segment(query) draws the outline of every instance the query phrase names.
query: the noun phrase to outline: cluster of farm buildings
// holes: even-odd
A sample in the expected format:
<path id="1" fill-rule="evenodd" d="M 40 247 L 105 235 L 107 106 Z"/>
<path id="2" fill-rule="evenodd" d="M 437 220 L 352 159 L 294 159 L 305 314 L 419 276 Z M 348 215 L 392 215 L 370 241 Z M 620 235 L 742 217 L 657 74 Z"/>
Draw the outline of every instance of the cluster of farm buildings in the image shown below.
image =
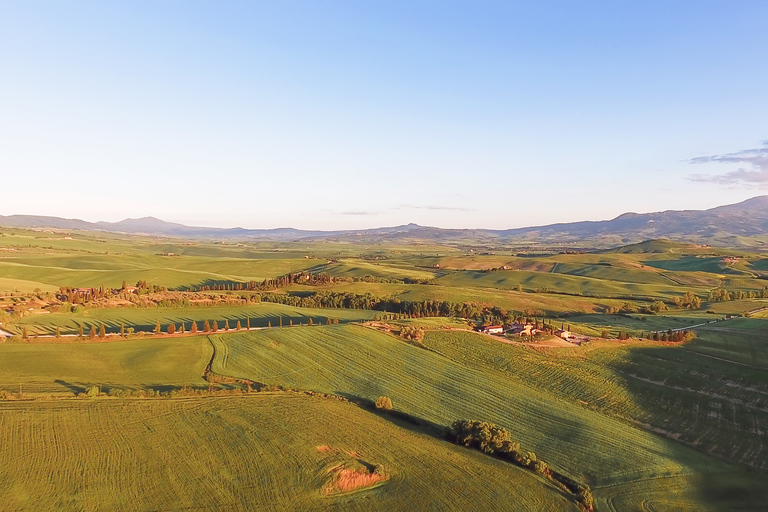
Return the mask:
<path id="1" fill-rule="evenodd" d="M 516 336 L 523 338 L 536 336 L 534 335 L 544 332 L 530 323 L 518 323 L 517 322 L 507 325 L 486 325 L 477 330 L 485 334 Z M 578 345 L 585 341 L 589 341 L 588 338 L 563 329 L 558 329 L 552 333 L 558 337 L 573 344 Z"/>

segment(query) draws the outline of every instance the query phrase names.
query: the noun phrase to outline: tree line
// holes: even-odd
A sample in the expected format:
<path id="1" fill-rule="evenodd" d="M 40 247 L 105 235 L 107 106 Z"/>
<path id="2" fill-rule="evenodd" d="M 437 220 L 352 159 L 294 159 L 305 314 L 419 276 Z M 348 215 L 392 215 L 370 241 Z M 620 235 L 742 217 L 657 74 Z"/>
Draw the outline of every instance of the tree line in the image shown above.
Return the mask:
<path id="1" fill-rule="evenodd" d="M 445 317 L 476 318 L 484 312 L 485 308 L 476 303 L 470 302 L 456 302 L 427 299 L 419 301 L 411 301 L 394 298 L 387 298 L 375 296 L 369 293 L 359 294 L 348 292 L 337 292 L 324 290 L 305 294 L 287 294 L 265 293 L 261 294 L 261 301 L 298 307 L 313 308 L 336 308 L 369 310 L 400 314 L 415 318 L 424 317 Z"/>
<path id="2" fill-rule="evenodd" d="M 474 420 L 457 420 L 452 425 L 450 434 L 453 442 L 466 447 L 477 449 L 489 455 L 497 457 L 534 472 L 552 481 L 564 490 L 574 495 L 581 509 L 589 512 L 594 509 L 594 498 L 588 485 L 579 482 L 553 469 L 544 461 L 538 458 L 533 451 L 522 452 L 520 443 L 512 439 L 509 431 L 492 423 Z"/>

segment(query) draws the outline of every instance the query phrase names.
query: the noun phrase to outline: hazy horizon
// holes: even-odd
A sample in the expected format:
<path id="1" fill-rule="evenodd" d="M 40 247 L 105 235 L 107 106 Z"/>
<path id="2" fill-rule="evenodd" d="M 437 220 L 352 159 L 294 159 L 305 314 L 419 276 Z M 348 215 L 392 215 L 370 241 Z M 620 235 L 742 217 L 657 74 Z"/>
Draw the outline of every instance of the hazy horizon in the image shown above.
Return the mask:
<path id="1" fill-rule="evenodd" d="M 669 209 L 657 211 L 627 211 L 613 217 L 604 219 L 577 219 L 572 221 L 520 226 L 513 226 L 498 228 L 490 228 L 482 226 L 459 228 L 435 225 L 427 225 L 416 222 L 407 222 L 400 224 L 391 224 L 373 225 L 360 227 L 335 229 L 326 227 L 304 228 L 299 228 L 295 226 L 285 225 L 264 226 L 254 227 L 243 224 L 225 225 L 211 225 L 203 223 L 197 224 L 187 224 L 149 215 L 134 217 L 126 217 L 116 220 L 90 219 L 71 217 L 65 217 L 57 215 L 45 215 L 45 217 L 53 217 L 68 220 L 77 220 L 95 223 L 101 222 L 116 223 L 123 221 L 131 221 L 151 219 L 172 223 L 182 224 L 189 227 L 203 228 L 265 230 L 278 229 L 296 229 L 306 231 L 339 231 L 348 230 L 353 231 L 360 230 L 360 231 L 403 226 L 412 224 L 424 227 L 442 229 L 499 230 L 542 227 L 555 224 L 565 224 L 583 222 L 600 222 L 613 220 L 618 217 L 625 214 L 648 214 L 661 213 L 665 211 L 681 211 L 677 209 Z M 36 214 L 0 214 L 0 216 L 22 215 L 31 216 L 44 216 Z M 768 195 L 759 195 L 746 199 L 768 198 Z M 730 206 L 727 204 L 721 204 L 711 207 Z"/>

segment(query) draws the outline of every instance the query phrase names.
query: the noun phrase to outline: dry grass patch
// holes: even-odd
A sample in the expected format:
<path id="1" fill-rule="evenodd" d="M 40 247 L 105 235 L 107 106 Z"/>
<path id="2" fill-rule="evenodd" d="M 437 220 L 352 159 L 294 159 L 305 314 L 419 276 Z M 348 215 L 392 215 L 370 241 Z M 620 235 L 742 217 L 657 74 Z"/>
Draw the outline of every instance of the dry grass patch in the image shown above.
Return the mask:
<path id="1" fill-rule="evenodd" d="M 336 466 L 327 471 L 331 476 L 331 480 L 323 489 L 324 495 L 330 495 L 349 492 L 360 489 L 372 486 L 389 478 L 381 471 L 380 466 L 375 466 L 372 470 L 361 464 L 344 464 Z"/>

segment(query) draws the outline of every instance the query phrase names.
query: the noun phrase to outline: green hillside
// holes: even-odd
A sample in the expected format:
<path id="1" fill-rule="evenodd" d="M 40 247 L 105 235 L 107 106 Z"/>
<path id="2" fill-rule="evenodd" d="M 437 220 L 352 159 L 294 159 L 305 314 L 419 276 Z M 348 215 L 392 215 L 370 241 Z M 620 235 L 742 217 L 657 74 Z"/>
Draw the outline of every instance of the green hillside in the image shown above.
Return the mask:
<path id="1" fill-rule="evenodd" d="M 510 509 L 526 511 L 576 511 L 576 506 L 558 491 L 529 472 L 469 450 L 407 430 L 351 404 L 302 396 L 260 394 L 241 397 L 197 398 L 158 400 L 108 400 L 0 403 L 0 492 L 3 510 L 344 510 L 352 511 Z M 323 491 L 333 478 L 335 468 L 381 465 L 390 479 L 349 494 L 328 495 Z"/>
<path id="2" fill-rule="evenodd" d="M 594 484 L 599 490 L 639 484 L 645 493 L 669 507 L 682 507 L 684 503 L 670 502 L 663 483 L 670 477 L 686 480 L 686 475 L 708 475 L 732 472 L 733 468 L 706 455 L 583 406 L 576 400 L 564 398 L 546 388 L 560 385 L 561 373 L 555 372 L 541 377 L 535 386 L 510 378 L 507 373 L 458 361 L 410 345 L 360 326 L 265 331 L 211 337 L 216 348 L 213 370 L 218 373 L 252 379 L 259 382 L 284 385 L 369 399 L 382 395 L 390 396 L 398 409 L 441 425 L 448 425 L 455 419 L 469 416 L 494 422 L 509 429 L 524 445 L 562 471 Z M 699 494 L 696 503 L 705 509 L 703 495 Z"/>
<path id="3" fill-rule="evenodd" d="M 324 308 L 301 308 L 270 303 L 261 303 L 247 306 L 227 306 L 167 308 L 88 309 L 81 313 L 33 315 L 26 316 L 8 327 L 18 334 L 26 325 L 30 337 L 36 333 L 50 335 L 55 334 L 56 326 L 60 328 L 62 334 L 79 334 L 80 325 L 84 327 L 86 336 L 91 327 L 99 328 L 103 324 L 108 333 L 118 333 L 122 325 L 133 328 L 137 331 L 151 332 L 159 321 L 163 330 L 171 323 L 178 327 L 184 322 L 185 330 L 189 330 L 192 322 L 196 321 L 200 330 L 205 320 L 218 322 L 220 329 L 228 322 L 231 329 L 235 328 L 238 320 L 245 329 L 249 318 L 251 327 L 266 327 L 270 324 L 277 328 L 281 319 L 286 327 L 292 321 L 296 324 L 307 324 L 312 317 L 314 323 L 325 323 L 329 317 L 340 322 L 359 321 L 371 319 L 374 315 L 373 311 Z"/>

